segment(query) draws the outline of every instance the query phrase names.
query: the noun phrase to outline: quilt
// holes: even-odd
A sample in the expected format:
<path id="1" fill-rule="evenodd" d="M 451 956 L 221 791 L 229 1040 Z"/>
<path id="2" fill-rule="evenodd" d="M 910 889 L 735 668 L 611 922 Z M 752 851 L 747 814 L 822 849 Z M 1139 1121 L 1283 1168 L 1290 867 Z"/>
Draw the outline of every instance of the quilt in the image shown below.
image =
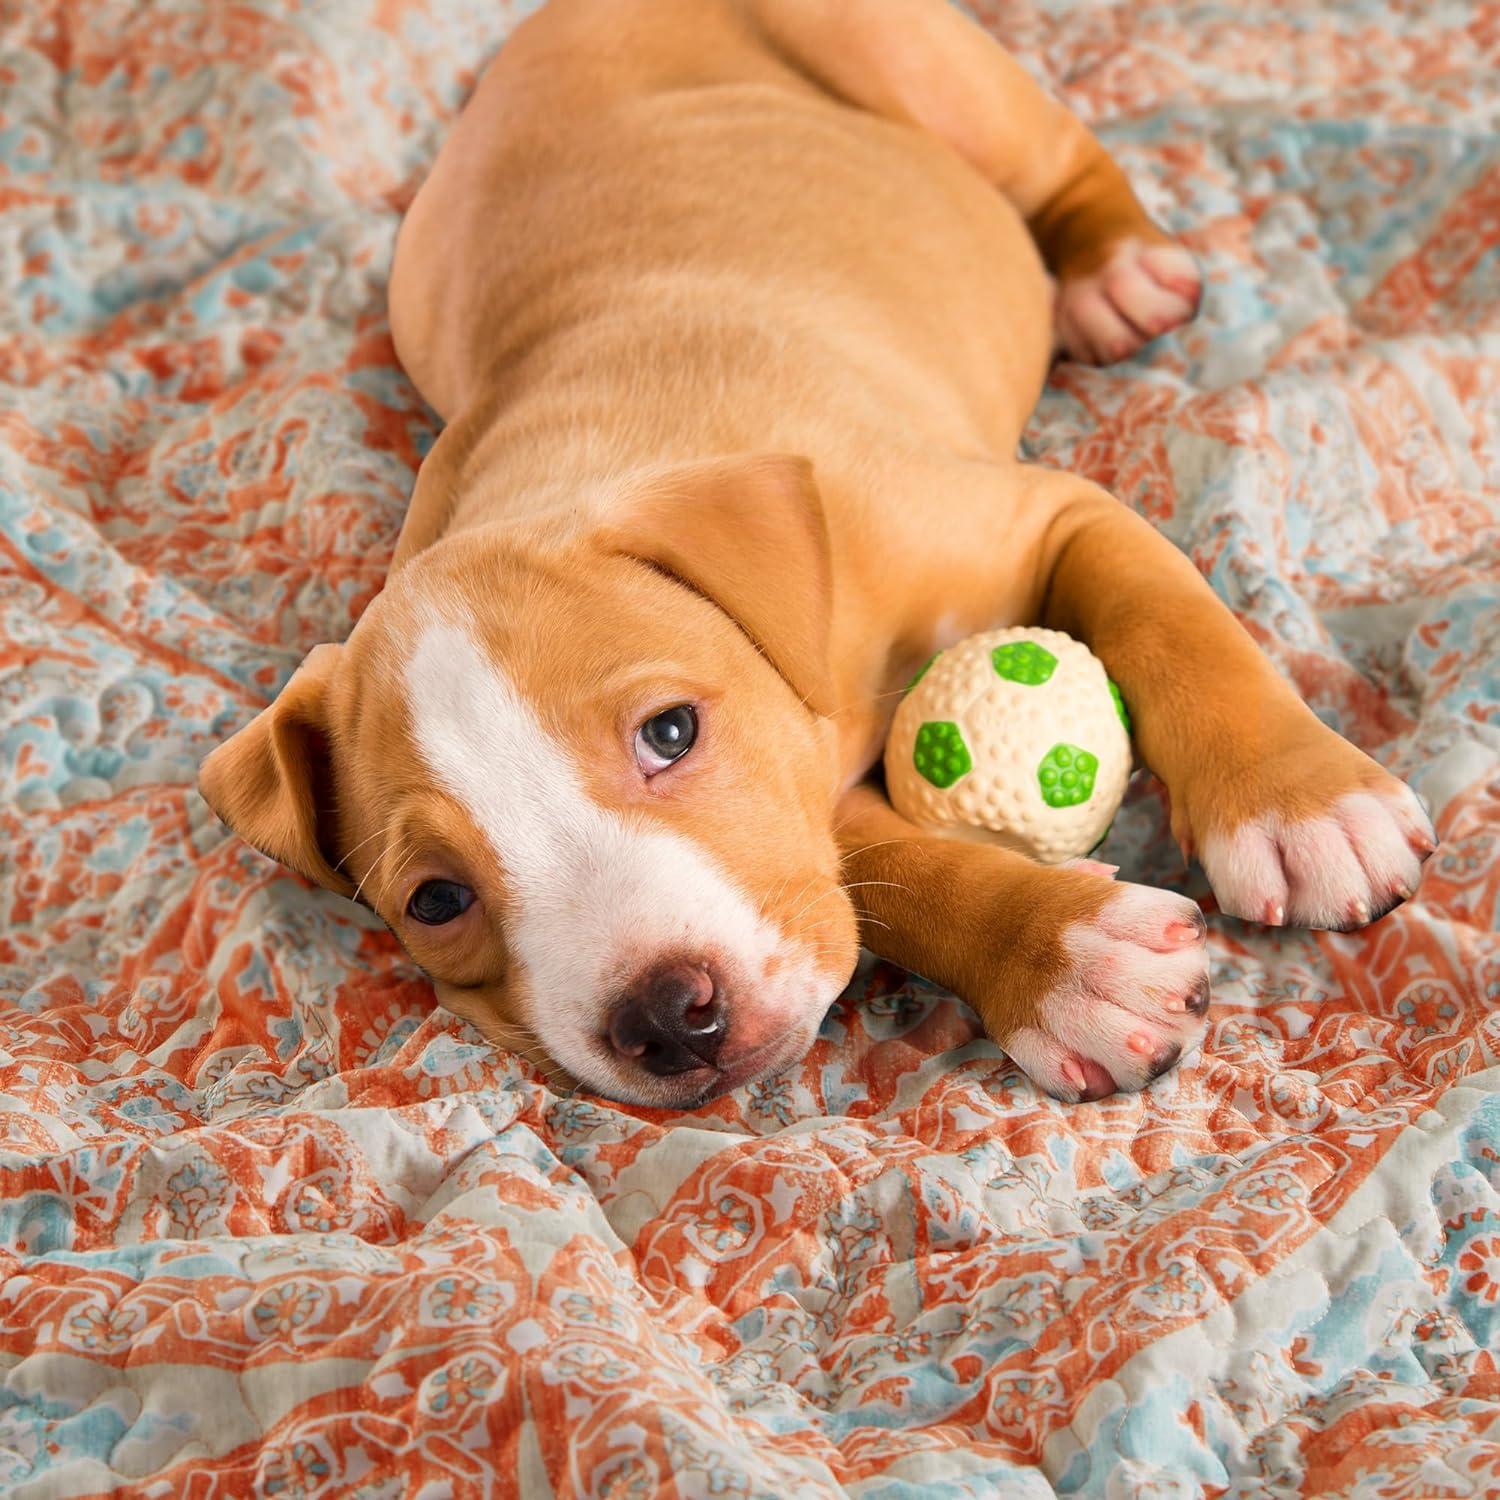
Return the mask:
<path id="1" fill-rule="evenodd" d="M 1500 125 L 1500 7 L 1492 0 L 979 0 L 973 13 L 1095 127 L 1208 275 L 1202 317 L 1118 368 L 1059 367 L 1025 439 L 1030 457 L 1101 481 L 1180 544 L 1322 716 L 1416 786 L 1443 836 L 1416 900 L 1360 933 L 1269 932 L 1222 917 L 1170 846 L 1160 790 L 1138 777 L 1107 850 L 1125 873 L 1206 899 L 1216 988 L 1206 1045 L 1146 1092 L 1070 1109 L 1039 1095 L 952 996 L 867 958 L 800 1068 L 685 1114 L 568 1095 L 443 1012 L 388 933 L 361 911 L 275 868 L 220 826 L 192 789 L 199 758 L 270 699 L 313 643 L 342 637 L 380 587 L 412 481 L 437 426 L 394 361 L 382 292 L 398 220 L 484 64 L 527 8 L 497 0 L 8 0 L 0 17 L 0 1492 L 17 1500 L 89 1497 L 939 1497 L 1480 1497 L 1500 1490 Z"/>

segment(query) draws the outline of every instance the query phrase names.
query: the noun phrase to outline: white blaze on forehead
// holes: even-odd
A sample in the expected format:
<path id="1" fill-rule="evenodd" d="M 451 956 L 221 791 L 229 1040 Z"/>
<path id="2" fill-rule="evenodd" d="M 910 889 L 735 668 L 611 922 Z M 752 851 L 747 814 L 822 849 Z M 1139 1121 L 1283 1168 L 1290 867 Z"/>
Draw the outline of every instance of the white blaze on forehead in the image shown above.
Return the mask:
<path id="1" fill-rule="evenodd" d="M 405 667 L 405 686 L 416 747 L 441 787 L 459 802 L 485 837 L 515 902 L 507 938 L 529 981 L 533 1027 L 554 1057 L 578 1076 L 591 1080 L 600 1074 L 599 1034 L 617 989 L 659 953 L 688 950 L 722 957 L 739 984 L 757 985 L 780 936 L 695 842 L 595 804 L 562 741 L 548 732 L 530 705 L 468 632 L 446 621 L 425 627 Z"/>

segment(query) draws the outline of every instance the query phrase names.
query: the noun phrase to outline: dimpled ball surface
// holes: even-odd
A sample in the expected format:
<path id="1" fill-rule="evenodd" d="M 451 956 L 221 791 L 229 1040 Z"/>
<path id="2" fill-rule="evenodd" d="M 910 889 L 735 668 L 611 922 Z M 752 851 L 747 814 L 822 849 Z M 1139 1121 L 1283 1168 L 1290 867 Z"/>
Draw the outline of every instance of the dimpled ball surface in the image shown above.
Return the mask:
<path id="1" fill-rule="evenodd" d="M 1132 766 L 1126 707 L 1102 665 L 1083 644 L 1058 631 L 1017 628 L 981 633 L 937 654 L 917 676 L 898 709 L 886 744 L 885 767 L 890 800 L 901 813 L 924 826 L 985 829 L 999 841 L 1048 864 L 1086 855 L 1101 841 L 1121 803 Z"/>

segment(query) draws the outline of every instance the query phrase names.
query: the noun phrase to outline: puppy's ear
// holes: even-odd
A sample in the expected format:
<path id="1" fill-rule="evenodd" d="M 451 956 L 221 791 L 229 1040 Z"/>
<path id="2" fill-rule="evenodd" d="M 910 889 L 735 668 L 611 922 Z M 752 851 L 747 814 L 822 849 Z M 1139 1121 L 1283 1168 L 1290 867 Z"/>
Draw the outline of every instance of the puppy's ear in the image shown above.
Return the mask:
<path id="1" fill-rule="evenodd" d="M 206 758 L 199 769 L 198 790 L 220 818 L 256 848 L 321 885 L 347 896 L 354 890 L 352 881 L 336 868 L 333 842 L 334 814 L 327 706 L 329 688 L 343 648 L 326 644 L 315 647 L 272 704 Z"/>
<path id="2" fill-rule="evenodd" d="M 774 454 L 713 460 L 673 468 L 651 478 L 623 501 L 619 519 L 607 529 L 604 540 L 611 550 L 641 560 L 684 583 L 726 612 L 812 709 L 826 716 L 835 708 L 829 658 L 832 605 L 832 575 L 828 532 L 810 461 L 798 456 Z"/>

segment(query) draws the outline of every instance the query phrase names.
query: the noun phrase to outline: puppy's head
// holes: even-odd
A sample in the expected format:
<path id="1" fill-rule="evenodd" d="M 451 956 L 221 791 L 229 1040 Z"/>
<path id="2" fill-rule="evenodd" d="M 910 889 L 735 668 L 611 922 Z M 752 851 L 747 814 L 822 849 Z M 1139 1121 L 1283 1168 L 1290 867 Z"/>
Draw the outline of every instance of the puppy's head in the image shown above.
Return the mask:
<path id="1" fill-rule="evenodd" d="M 821 508 L 805 461 L 773 457 L 695 465 L 637 481 L 609 507 L 607 520 L 560 536 L 495 527 L 452 535 L 397 570 L 344 646 L 317 647 L 272 706 L 206 759 L 199 782 L 206 800 L 249 842 L 327 887 L 370 903 L 433 980 L 440 1000 L 497 1040 L 597 1091 L 626 1101 L 687 1106 L 790 1064 L 802 1055 L 851 971 L 858 944 L 831 828 L 836 777 L 828 699 L 829 559 Z"/>

